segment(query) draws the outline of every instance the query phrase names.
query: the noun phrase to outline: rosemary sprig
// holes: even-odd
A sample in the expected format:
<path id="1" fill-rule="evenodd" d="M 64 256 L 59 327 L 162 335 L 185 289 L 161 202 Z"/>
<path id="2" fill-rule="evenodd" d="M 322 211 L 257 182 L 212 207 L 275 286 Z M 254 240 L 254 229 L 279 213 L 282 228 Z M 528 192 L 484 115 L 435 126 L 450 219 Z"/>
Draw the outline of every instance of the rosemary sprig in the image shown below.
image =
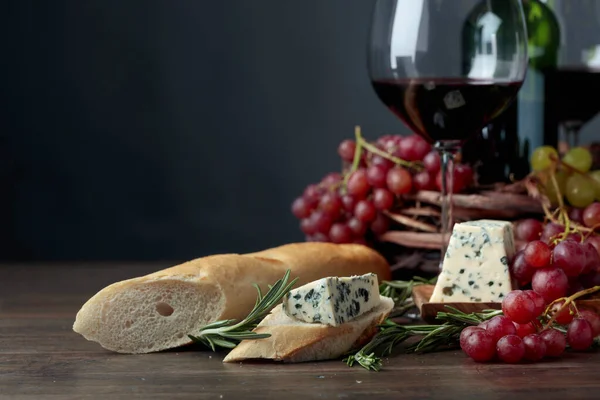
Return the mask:
<path id="1" fill-rule="evenodd" d="M 193 342 L 203 344 L 209 347 L 214 351 L 219 347 L 232 349 L 243 340 L 250 340 L 261 339 L 270 337 L 270 334 L 259 334 L 252 331 L 258 324 L 295 284 L 298 278 L 294 279 L 288 283 L 291 270 L 287 270 L 282 279 L 278 280 L 276 283 L 269 287 L 269 291 L 263 296 L 259 286 L 256 284 L 252 285 L 257 289 L 258 294 L 256 302 L 254 307 L 247 317 L 237 323 L 233 319 L 214 322 L 202 327 L 198 335 L 188 335 Z"/>
<path id="2" fill-rule="evenodd" d="M 480 313 L 472 313 L 468 314 L 449 306 L 445 306 L 452 312 L 438 312 L 436 318 L 444 322 L 440 325 L 400 325 L 388 320 L 380 326 L 380 332 L 376 334 L 370 342 L 354 354 L 344 359 L 348 366 L 352 366 L 357 363 L 368 370 L 379 371 L 382 366 L 381 357 L 388 355 L 393 351 L 394 347 L 412 337 L 422 337 L 418 341 L 407 348 L 407 352 L 418 352 L 423 353 L 435 351 L 444 348 L 452 348 L 458 344 L 461 331 L 467 326 L 476 325 L 497 315 L 502 315 L 502 310 L 485 310 Z"/>
<path id="3" fill-rule="evenodd" d="M 393 313 L 390 317 L 397 317 L 405 314 L 409 310 L 415 306 L 414 302 L 412 300 L 412 291 L 415 286 L 427 284 L 435 284 L 437 277 L 435 277 L 429 280 L 419 277 L 413 277 L 413 279 L 409 281 L 393 280 L 395 281 L 384 281 L 379 285 L 380 294 L 393 299 L 395 306 Z"/>

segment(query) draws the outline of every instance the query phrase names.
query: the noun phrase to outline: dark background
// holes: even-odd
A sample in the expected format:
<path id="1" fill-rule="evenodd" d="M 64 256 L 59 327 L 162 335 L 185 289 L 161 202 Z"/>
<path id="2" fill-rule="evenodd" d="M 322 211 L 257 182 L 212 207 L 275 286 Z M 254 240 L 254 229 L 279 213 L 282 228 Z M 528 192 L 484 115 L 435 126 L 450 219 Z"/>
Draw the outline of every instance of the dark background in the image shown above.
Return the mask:
<path id="1" fill-rule="evenodd" d="M 252 251 L 304 238 L 289 210 L 290 203 L 307 184 L 340 167 L 336 151 L 339 141 L 352 136 L 354 125 L 361 125 L 366 136 L 375 137 L 385 133 L 406 133 L 406 129 L 381 104 L 370 87 L 366 67 L 366 40 L 373 0 L 189 0 L 165 1 L 67 0 L 41 1 L 11 0 L 3 2 L 0 134 L 0 259 L 48 260 L 85 259 L 187 259 L 211 253 Z M 584 139 L 598 132 L 598 120 L 584 128 Z"/>

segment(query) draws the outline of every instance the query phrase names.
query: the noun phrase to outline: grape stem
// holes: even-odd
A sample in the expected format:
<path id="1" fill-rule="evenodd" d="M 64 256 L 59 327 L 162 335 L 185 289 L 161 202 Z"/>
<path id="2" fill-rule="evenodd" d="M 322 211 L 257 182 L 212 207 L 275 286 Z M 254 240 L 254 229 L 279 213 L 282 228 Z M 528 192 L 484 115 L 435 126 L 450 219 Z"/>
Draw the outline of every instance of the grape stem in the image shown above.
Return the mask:
<path id="1" fill-rule="evenodd" d="M 569 297 L 563 297 L 555 300 L 550 303 L 547 307 L 544 313 L 546 316 L 550 311 L 551 307 L 558 302 L 563 301 L 565 302 L 561 307 L 550 319 L 546 325 L 546 328 L 549 328 L 554 323 L 557 316 L 564 311 L 564 309 L 572 304 L 578 314 L 578 310 L 576 306 L 575 300 L 584 296 L 590 294 L 600 291 L 600 286 L 594 286 L 594 287 L 580 291 L 574 294 Z"/>
<path id="2" fill-rule="evenodd" d="M 593 180 L 593 178 L 589 177 L 586 173 L 566 163 L 557 157 L 551 154 L 549 157 L 554 163 L 555 168 L 558 164 L 559 164 L 563 167 L 573 172 L 575 172 L 585 176 L 587 178 L 591 180 Z"/>
<path id="3" fill-rule="evenodd" d="M 352 165 L 351 170 L 345 175 L 344 180 L 344 187 L 346 189 L 349 178 L 353 172 L 357 170 L 360 164 L 361 156 L 362 158 L 362 153 L 363 145 L 359 142 L 359 138 L 362 139 L 360 126 L 356 126 L 355 129 L 356 145 Z"/>
<path id="4" fill-rule="evenodd" d="M 413 169 L 421 169 L 420 165 L 416 163 L 409 162 L 394 156 L 386 152 L 381 150 L 364 139 L 361 134 L 360 127 L 355 127 L 355 134 L 357 146 L 363 147 L 367 150 L 372 153 L 380 156 L 393 162 L 398 165 Z M 354 164 L 353 167 L 354 170 Z"/>
<path id="5" fill-rule="evenodd" d="M 542 207 L 544 211 L 545 217 L 548 221 L 564 226 L 565 228 L 563 232 L 556 235 L 549 239 L 549 243 L 555 245 L 573 233 L 582 234 L 581 243 L 596 230 L 600 225 L 589 228 L 570 220 L 568 215 L 556 177 L 555 165 L 550 171 L 550 180 L 555 190 L 559 205 L 557 209 L 552 213 L 544 203 L 542 203 Z M 580 171 L 574 169 L 575 171 L 580 172 Z"/>

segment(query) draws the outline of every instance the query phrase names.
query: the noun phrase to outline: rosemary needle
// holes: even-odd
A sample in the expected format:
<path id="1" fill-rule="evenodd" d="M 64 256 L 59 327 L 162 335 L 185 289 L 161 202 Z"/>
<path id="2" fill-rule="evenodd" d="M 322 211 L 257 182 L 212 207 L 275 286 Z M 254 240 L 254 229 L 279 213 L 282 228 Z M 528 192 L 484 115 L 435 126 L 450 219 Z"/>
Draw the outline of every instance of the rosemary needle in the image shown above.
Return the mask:
<path id="1" fill-rule="evenodd" d="M 399 325 L 390 320 L 386 320 L 380 327 L 380 331 L 374 336 L 372 340 L 354 354 L 349 355 L 344 361 L 351 367 L 356 363 L 368 370 L 379 371 L 382 366 L 381 357 L 390 354 L 397 345 L 412 337 L 421 337 L 418 341 L 407 348 L 407 352 L 418 352 L 422 353 L 434 351 L 443 348 L 451 348 L 457 345 L 462 330 L 467 326 L 476 325 L 497 315 L 502 315 L 502 310 L 485 310 L 480 313 L 472 313 L 468 314 L 449 306 L 446 306 L 451 312 L 438 312 L 436 318 L 444 322 L 440 325 Z"/>
<path id="2" fill-rule="evenodd" d="M 261 339 L 270 337 L 270 334 L 259 334 L 252 331 L 258 324 L 295 284 L 298 278 L 296 278 L 289 282 L 290 270 L 287 270 L 282 279 L 278 280 L 275 284 L 269 286 L 269 291 L 263 296 L 260 288 L 257 284 L 253 284 L 258 293 L 255 305 L 247 317 L 237 323 L 232 319 L 213 322 L 202 327 L 197 335 L 188 335 L 192 342 L 201 343 L 209 347 L 214 351 L 219 347 L 231 349 L 235 347 L 243 340 L 250 340 Z"/>
<path id="3" fill-rule="evenodd" d="M 413 277 L 413 279 L 409 281 L 393 280 L 395 281 L 383 281 L 380 285 L 379 290 L 381 295 L 392 298 L 395 304 L 395 308 L 390 318 L 404 315 L 408 311 L 415 306 L 414 302 L 411 299 L 413 287 L 426 284 L 435 284 L 437 277 L 430 280 L 418 277 Z"/>

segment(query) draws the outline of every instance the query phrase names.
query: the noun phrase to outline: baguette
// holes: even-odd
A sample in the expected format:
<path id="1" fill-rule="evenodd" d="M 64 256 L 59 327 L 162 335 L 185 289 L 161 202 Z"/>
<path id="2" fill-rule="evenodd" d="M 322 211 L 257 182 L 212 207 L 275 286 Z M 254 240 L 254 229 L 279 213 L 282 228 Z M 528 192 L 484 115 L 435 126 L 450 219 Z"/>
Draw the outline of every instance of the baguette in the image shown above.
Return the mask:
<path id="1" fill-rule="evenodd" d="M 73 330 L 91 341 L 97 342 L 106 349 L 122 353 L 148 353 L 181 346 L 191 343 L 188 335 L 197 333 L 202 326 L 220 320 L 245 318 L 255 304 L 257 293 L 252 284 L 257 284 L 264 293 L 268 290 L 268 286 L 282 277 L 287 269 L 291 270 L 290 278 L 298 277 L 297 286 L 328 276 L 360 275 L 371 272 L 377 274 L 380 281 L 391 279 L 389 266 L 383 257 L 368 247 L 350 244 L 338 245 L 326 243 L 294 243 L 263 251 L 243 255 L 237 254 L 214 255 L 197 259 L 141 277 L 130 279 L 112 284 L 101 290 L 84 304 L 77 314 Z"/>
<path id="2" fill-rule="evenodd" d="M 343 356 L 351 350 L 356 349 L 367 343 L 377 333 L 377 326 L 385 320 L 394 306 L 392 299 L 382 296 L 380 304 L 370 311 L 351 321 L 337 326 L 333 326 L 315 323 L 308 323 L 289 317 L 282 309 L 281 305 L 276 306 L 272 311 L 257 327 L 254 331 L 258 333 L 269 333 L 271 337 L 255 340 L 244 340 L 239 344 L 224 358 L 223 362 L 236 362 L 255 359 L 267 359 L 291 363 L 335 359 Z"/>

